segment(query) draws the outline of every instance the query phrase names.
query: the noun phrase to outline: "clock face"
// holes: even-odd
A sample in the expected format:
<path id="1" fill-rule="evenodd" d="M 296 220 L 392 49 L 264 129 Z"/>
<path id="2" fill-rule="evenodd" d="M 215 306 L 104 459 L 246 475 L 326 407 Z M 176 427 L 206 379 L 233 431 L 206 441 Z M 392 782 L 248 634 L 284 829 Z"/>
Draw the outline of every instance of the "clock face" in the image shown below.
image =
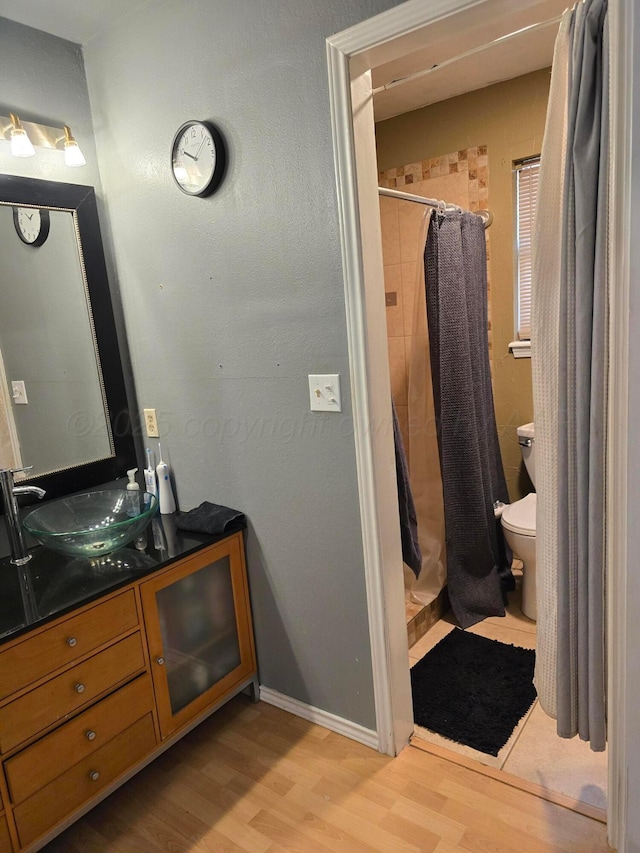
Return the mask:
<path id="1" fill-rule="evenodd" d="M 172 169 L 174 178 L 182 191 L 192 196 L 202 196 L 210 194 L 219 186 L 224 173 L 225 157 L 223 140 L 217 129 L 208 123 L 197 121 L 189 121 L 180 127 L 175 136 L 172 149 Z"/>
<path id="2" fill-rule="evenodd" d="M 14 225 L 21 240 L 25 243 L 32 246 L 39 246 L 43 244 L 47 238 L 49 231 L 49 211 L 32 208 L 27 208 L 13 207 L 13 213 Z"/>

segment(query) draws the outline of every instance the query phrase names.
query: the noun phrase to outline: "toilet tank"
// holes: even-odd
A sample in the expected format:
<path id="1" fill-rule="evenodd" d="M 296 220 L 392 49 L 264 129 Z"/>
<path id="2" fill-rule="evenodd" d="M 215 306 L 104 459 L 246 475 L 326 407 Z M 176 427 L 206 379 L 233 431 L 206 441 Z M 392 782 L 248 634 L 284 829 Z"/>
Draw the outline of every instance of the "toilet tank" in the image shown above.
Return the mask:
<path id="1" fill-rule="evenodd" d="M 534 423 L 532 422 L 527 424 L 517 427 L 517 433 L 523 459 L 529 476 L 535 487 L 535 451 L 534 428 Z"/>

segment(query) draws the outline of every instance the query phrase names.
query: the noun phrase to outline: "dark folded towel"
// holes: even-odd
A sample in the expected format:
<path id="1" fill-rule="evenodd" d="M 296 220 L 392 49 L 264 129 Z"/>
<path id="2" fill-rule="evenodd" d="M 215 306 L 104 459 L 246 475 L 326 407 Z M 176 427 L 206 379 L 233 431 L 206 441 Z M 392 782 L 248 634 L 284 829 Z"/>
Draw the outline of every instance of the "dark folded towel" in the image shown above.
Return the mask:
<path id="1" fill-rule="evenodd" d="M 223 533 L 233 526 L 243 524 L 245 520 L 245 513 L 206 501 L 195 508 L 178 516 L 175 523 L 177 528 L 189 531 L 215 535 Z"/>

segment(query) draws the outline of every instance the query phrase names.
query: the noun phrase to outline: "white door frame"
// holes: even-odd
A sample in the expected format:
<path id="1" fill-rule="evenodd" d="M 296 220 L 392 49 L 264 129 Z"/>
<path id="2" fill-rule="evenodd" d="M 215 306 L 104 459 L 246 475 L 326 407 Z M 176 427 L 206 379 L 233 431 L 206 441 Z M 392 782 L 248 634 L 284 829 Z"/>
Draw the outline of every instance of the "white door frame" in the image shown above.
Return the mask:
<path id="1" fill-rule="evenodd" d="M 390 384 L 386 350 L 378 342 L 386 339 L 386 326 L 370 69 L 424 45 L 427 38 L 436 39 L 452 27 L 471 28 L 484 19 L 539 5 L 542 0 L 412 0 L 327 39 L 330 101 L 341 233 L 354 426 L 379 750 L 393 756 L 405 745 L 413 729 L 408 667 L 403 581 L 391 423 Z M 609 841 L 623 853 L 625 841 L 626 780 L 624 694 L 626 652 L 625 591 L 626 587 L 628 395 L 628 308 L 630 283 L 629 182 L 623 177 L 630 174 L 630 121 L 632 106 L 632 12 L 625 0 L 610 0 L 612 75 L 612 150 L 611 247 L 612 280 L 616 282 L 611 302 L 611 355 L 609 432 L 608 593 L 609 611 Z"/>
<path id="2" fill-rule="evenodd" d="M 10 457 L 3 460 L 8 467 L 16 469 L 22 467 L 22 460 L 19 441 L 13 411 L 13 402 L 9 395 L 9 387 L 1 350 L 0 353 L 0 427 L 10 447 Z M 2 464 L 0 461 L 0 468 Z"/>

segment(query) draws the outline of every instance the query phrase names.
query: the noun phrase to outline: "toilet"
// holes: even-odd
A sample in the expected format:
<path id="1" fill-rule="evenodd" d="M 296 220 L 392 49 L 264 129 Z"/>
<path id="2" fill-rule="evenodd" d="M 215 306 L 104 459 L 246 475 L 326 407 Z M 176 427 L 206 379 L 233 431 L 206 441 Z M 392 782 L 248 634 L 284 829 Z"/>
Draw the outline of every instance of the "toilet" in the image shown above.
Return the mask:
<path id="1" fill-rule="evenodd" d="M 502 528 L 507 542 L 513 551 L 513 556 L 523 562 L 522 612 L 529 618 L 535 621 L 537 617 L 536 598 L 536 493 L 530 493 L 523 498 L 505 507 L 501 517 Z M 535 453 L 534 422 L 517 427 L 517 434 L 524 462 L 531 481 L 535 485 Z"/>

